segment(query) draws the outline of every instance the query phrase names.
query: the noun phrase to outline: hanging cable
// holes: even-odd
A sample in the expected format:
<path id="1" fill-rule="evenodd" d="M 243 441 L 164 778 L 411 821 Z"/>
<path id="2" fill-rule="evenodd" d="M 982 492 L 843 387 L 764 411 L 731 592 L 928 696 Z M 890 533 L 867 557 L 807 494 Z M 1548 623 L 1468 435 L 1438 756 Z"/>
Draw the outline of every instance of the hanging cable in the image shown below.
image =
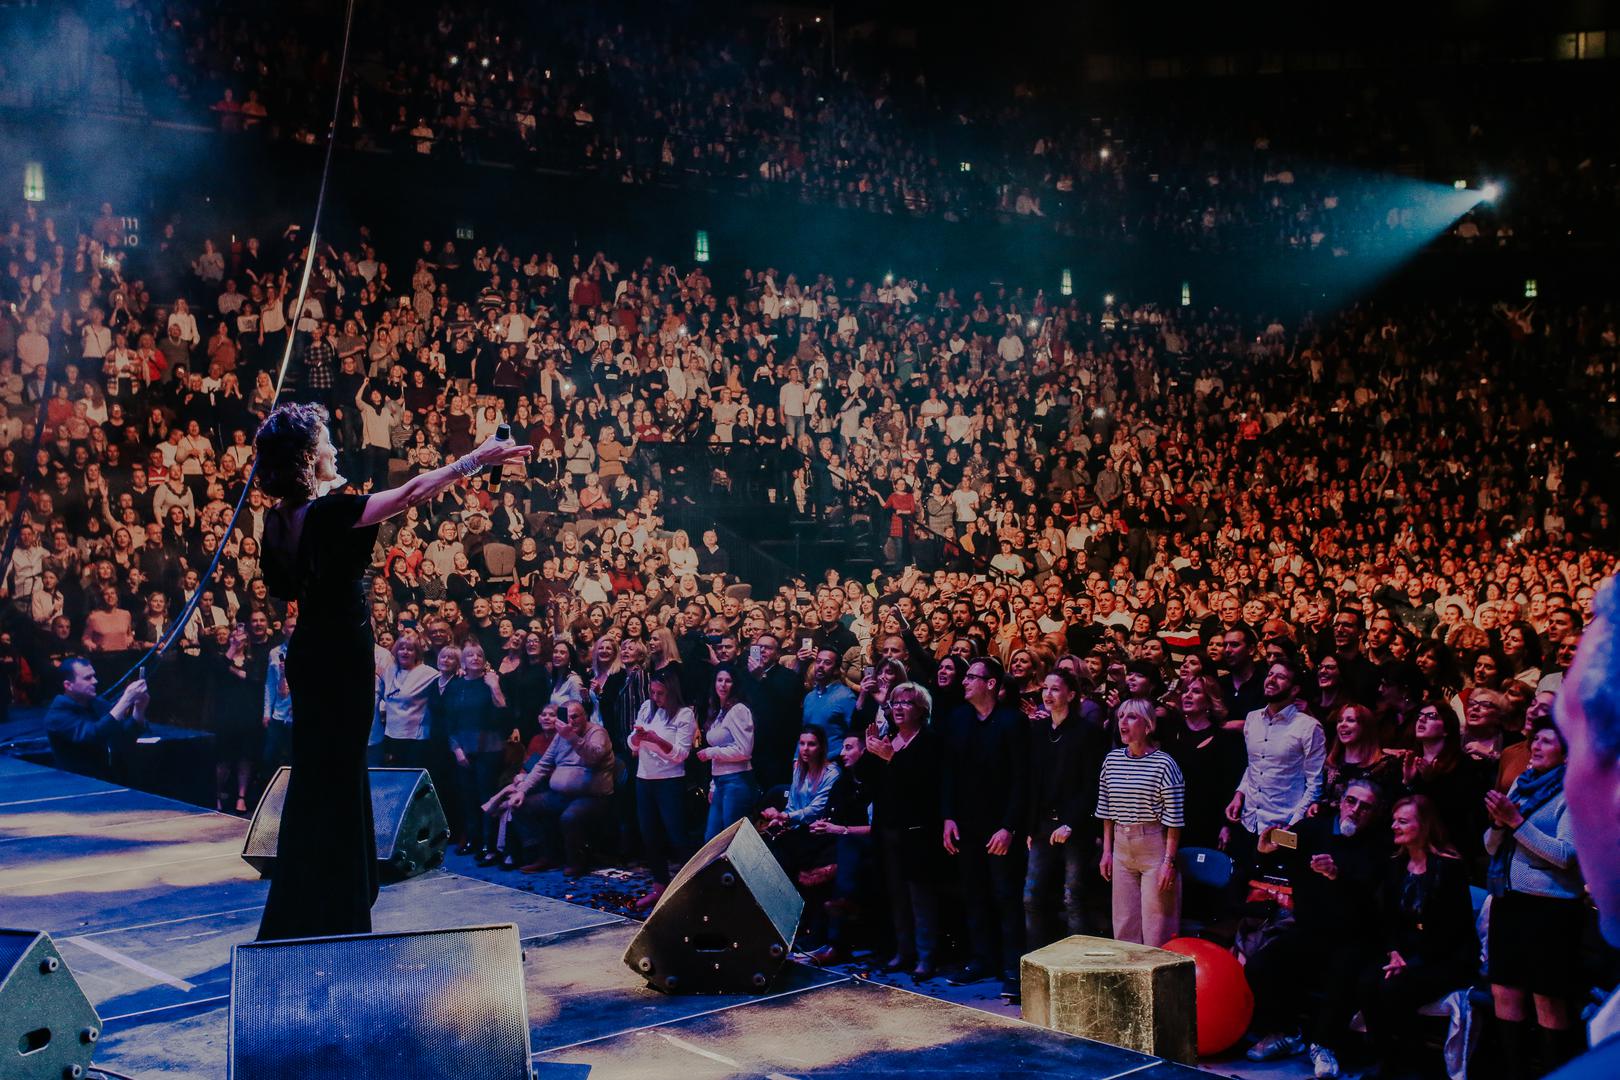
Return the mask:
<path id="1" fill-rule="evenodd" d="M 275 384 L 271 407 L 278 405 L 292 357 L 298 323 L 302 317 L 314 265 L 344 97 L 344 87 L 350 50 L 355 0 L 348 0 L 345 11 L 343 39 L 334 102 L 317 196 L 299 288 Z M 183 632 L 204 593 L 210 586 L 256 478 L 259 459 L 255 456 L 222 538 L 206 571 L 200 578 L 198 585 L 164 633 L 135 663 L 101 693 L 101 697 L 108 698 L 152 659 L 163 654 Z"/>

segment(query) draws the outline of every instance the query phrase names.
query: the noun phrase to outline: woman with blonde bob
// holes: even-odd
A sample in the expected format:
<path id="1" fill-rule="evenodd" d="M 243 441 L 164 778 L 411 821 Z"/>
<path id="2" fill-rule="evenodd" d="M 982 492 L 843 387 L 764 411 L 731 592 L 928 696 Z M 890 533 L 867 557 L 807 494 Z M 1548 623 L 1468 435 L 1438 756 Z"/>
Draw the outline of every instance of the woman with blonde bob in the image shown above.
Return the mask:
<path id="1" fill-rule="evenodd" d="M 1118 731 L 1124 745 L 1111 751 L 1104 760 L 1100 778 L 1096 815 L 1103 820 L 1103 849 L 1100 872 L 1111 884 L 1114 938 L 1158 947 L 1179 933 L 1180 885 L 1175 863 L 1184 821 L 1185 784 L 1174 758 L 1154 745 L 1156 718 L 1152 701 L 1126 698 L 1115 710 Z"/>

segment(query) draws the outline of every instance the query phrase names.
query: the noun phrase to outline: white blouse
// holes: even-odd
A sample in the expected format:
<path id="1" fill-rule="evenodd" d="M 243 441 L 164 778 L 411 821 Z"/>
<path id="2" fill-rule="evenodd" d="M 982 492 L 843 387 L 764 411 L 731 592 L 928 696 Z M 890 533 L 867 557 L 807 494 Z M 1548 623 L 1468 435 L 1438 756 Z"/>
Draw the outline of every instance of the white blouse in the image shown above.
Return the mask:
<path id="1" fill-rule="evenodd" d="M 650 741 L 641 741 L 632 731 L 630 749 L 638 758 L 637 778 L 652 780 L 677 779 L 685 776 L 685 762 L 695 740 L 696 724 L 693 711 L 689 708 L 681 708 L 672 719 L 664 709 L 655 709 L 650 699 L 642 703 L 636 717 L 635 723 L 658 735 L 672 746 L 671 753 L 666 753 Z"/>
<path id="2" fill-rule="evenodd" d="M 710 759 L 712 775 L 719 776 L 751 770 L 751 758 L 754 746 L 754 721 L 750 710 L 746 704 L 738 703 L 731 706 L 705 733 L 706 743 L 714 751 Z"/>

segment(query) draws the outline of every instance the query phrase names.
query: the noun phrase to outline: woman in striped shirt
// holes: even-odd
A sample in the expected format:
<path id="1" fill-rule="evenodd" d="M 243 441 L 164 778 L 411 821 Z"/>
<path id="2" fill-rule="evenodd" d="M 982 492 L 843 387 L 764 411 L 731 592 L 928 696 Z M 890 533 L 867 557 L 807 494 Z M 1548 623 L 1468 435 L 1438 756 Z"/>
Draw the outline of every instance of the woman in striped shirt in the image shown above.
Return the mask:
<path id="1" fill-rule="evenodd" d="M 1115 710 L 1119 734 L 1125 745 L 1110 752 L 1103 762 L 1096 815 L 1104 821 L 1101 875 L 1112 884 L 1112 920 L 1115 939 L 1158 946 L 1179 934 L 1180 887 L 1175 862 L 1183 824 L 1184 780 L 1173 758 L 1152 744 L 1156 721 L 1151 701 L 1127 698 Z"/>

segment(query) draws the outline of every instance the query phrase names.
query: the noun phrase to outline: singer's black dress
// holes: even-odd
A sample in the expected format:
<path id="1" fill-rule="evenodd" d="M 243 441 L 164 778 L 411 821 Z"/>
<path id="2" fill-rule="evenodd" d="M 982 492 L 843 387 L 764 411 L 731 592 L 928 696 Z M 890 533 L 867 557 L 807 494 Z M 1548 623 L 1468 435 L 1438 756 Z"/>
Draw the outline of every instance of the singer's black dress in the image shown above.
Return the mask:
<path id="1" fill-rule="evenodd" d="M 263 940 L 370 932 L 370 910 L 379 890 L 366 752 L 375 701 L 374 641 L 363 597 L 362 576 L 371 559 L 378 527 L 355 528 L 368 497 L 329 494 L 304 505 L 279 507 L 266 516 L 263 563 L 268 588 L 277 598 L 299 601 L 298 622 L 288 647 L 286 671 L 292 702 L 292 764 L 272 882 L 258 937 Z"/>

